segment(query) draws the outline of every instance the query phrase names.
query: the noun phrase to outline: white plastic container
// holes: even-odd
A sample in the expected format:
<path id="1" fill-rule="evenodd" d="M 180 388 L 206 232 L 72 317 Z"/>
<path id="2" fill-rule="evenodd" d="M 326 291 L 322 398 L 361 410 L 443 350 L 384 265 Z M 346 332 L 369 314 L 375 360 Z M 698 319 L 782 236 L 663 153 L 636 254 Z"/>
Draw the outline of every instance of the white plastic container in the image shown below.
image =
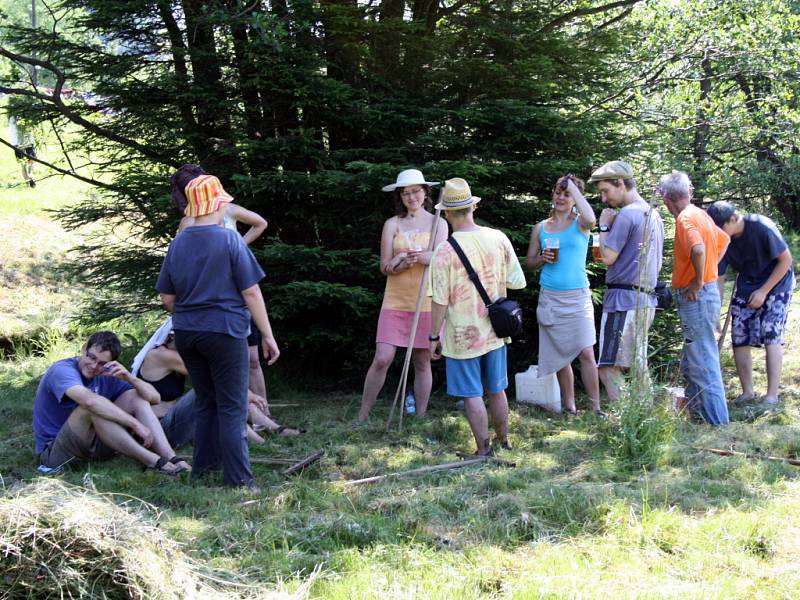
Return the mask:
<path id="1" fill-rule="evenodd" d="M 562 412 L 559 384 L 555 373 L 542 377 L 538 377 L 538 365 L 532 365 L 524 372 L 515 374 L 516 397 L 517 402 L 539 406 L 546 410 L 558 413 Z"/>

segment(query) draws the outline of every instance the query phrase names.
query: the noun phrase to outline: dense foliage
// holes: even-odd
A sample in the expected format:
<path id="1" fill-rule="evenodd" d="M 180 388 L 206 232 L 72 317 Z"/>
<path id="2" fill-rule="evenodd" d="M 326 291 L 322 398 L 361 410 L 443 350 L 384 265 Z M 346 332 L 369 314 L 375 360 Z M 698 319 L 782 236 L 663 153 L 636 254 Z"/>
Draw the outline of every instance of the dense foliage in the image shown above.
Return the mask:
<path id="1" fill-rule="evenodd" d="M 21 66 L 36 64 L 56 81 L 56 90 L 34 89 L 6 77 L 5 91 L 25 90 L 23 109 L 30 118 L 80 126 L 66 153 L 74 164 L 90 163 L 104 193 L 102 201 L 93 198 L 61 215 L 72 226 L 103 219 L 117 234 L 118 245 L 88 245 L 81 253 L 81 275 L 98 289 L 90 313 L 93 319 L 155 307 L 153 282 L 162 254 L 179 219 L 169 203 L 166 177 L 179 163 L 196 162 L 221 177 L 238 202 L 270 219 L 268 234 L 255 248 L 269 275 L 263 285 L 287 362 L 315 359 L 316 370 L 360 375 L 369 359 L 383 284 L 376 265 L 381 222 L 392 214 L 391 200 L 379 188 L 407 166 L 421 167 L 429 178 L 465 177 L 484 200 L 479 217 L 507 231 L 524 255 L 530 224 L 547 212 L 551 182 L 564 171 L 585 172 L 609 155 L 617 156 L 612 115 L 592 106 L 616 75 L 609 57 L 618 49 L 619 30 L 605 25 L 634 1 L 601 10 L 587 10 L 586 3 L 512 2 L 295 1 L 241 3 L 210 0 L 62 0 L 55 10 L 63 24 L 46 35 L 19 27 L 8 30 L 5 56 Z M 62 102 L 61 87 L 93 94 L 74 94 Z"/>
<path id="2" fill-rule="evenodd" d="M 721 197 L 743 200 L 769 213 L 772 202 L 788 221 L 797 226 L 797 150 L 796 3 L 786 1 L 708 2 L 620 0 L 611 2 L 526 0 L 522 1 L 289 0 L 62 0 L 43 6 L 40 28 L 27 27 L 18 7 L 4 20 L 0 90 L 13 96 L 9 107 L 21 120 L 64 132 L 61 159 L 47 158 L 52 167 L 93 181 L 101 192 L 61 215 L 67 224 L 104 223 L 119 242 L 85 245 L 75 269 L 97 290 L 86 314 L 92 319 L 134 314 L 157 307 L 153 284 L 160 260 L 179 219 L 169 202 L 167 176 L 182 162 L 196 162 L 220 177 L 239 203 L 268 217 L 271 227 L 254 248 L 269 274 L 263 284 L 287 365 L 300 366 L 313 356 L 316 372 L 359 378 L 369 359 L 383 284 L 376 264 L 381 223 L 392 214 L 391 200 L 379 189 L 405 167 L 419 167 L 432 179 L 462 176 L 483 199 L 478 217 L 507 232 L 524 255 L 531 224 L 547 213 L 552 180 L 568 170 L 583 175 L 609 158 L 627 157 L 635 164 L 644 196 L 656 175 L 675 167 L 691 171 L 699 201 Z M 530 358 L 535 325 L 532 319 L 512 361 L 517 366 Z M 519 294 L 532 317 L 536 289 Z M 32 87 L 29 72 L 36 65 L 40 86 Z"/>

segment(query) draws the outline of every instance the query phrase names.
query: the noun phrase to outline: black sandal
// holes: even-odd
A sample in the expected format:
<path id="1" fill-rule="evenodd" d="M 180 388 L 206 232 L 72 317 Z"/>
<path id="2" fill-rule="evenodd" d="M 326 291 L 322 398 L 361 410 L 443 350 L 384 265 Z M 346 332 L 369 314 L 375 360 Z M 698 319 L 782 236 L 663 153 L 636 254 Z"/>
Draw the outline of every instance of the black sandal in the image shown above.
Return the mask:
<path id="1" fill-rule="evenodd" d="M 174 477 L 179 473 L 184 471 L 186 469 L 178 469 L 170 470 L 163 468 L 172 461 L 163 457 L 159 457 L 155 464 L 151 466 L 144 466 L 142 471 L 152 470 L 160 474 L 169 476 Z"/>
<path id="2" fill-rule="evenodd" d="M 175 473 L 181 473 L 191 471 L 191 467 L 189 464 L 188 460 L 184 457 L 176 455 L 171 458 L 167 461 L 170 463 L 177 466 L 182 462 L 188 466 L 180 467 Z"/>
<path id="3" fill-rule="evenodd" d="M 283 432 L 288 429 L 292 429 L 298 432 L 297 435 L 300 435 L 306 433 L 306 430 L 302 429 L 289 427 L 290 426 L 281 425 L 275 430 L 269 432 L 272 434 L 277 435 L 283 437 L 297 437 L 293 434 L 283 435 Z"/>

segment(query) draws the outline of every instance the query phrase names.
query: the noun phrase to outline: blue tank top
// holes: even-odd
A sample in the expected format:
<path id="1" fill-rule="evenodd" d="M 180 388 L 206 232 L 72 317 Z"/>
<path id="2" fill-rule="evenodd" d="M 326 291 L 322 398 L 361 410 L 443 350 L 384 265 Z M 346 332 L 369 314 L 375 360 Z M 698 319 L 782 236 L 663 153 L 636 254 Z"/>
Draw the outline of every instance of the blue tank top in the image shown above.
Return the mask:
<path id="1" fill-rule="evenodd" d="M 543 264 L 540 280 L 540 284 L 542 288 L 561 291 L 588 288 L 589 284 L 585 266 L 588 247 L 589 236 L 580 231 L 577 218 L 564 231 L 553 233 L 547 232 L 543 222 L 540 231 L 539 239 L 541 248 L 545 247 L 545 239 L 557 238 L 559 242 L 559 255 L 557 260 L 554 264 L 547 263 Z"/>

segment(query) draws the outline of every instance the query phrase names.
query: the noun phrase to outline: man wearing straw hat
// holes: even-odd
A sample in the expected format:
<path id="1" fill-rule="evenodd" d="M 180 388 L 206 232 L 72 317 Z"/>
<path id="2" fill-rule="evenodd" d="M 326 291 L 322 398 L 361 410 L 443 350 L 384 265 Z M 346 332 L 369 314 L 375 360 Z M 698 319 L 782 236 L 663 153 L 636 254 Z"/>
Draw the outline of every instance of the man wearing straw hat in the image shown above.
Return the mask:
<path id="1" fill-rule="evenodd" d="M 483 398 L 485 391 L 489 396 L 489 406 L 497 440 L 501 446 L 508 448 L 508 406 L 505 391 L 508 384 L 506 364 L 506 345 L 511 340 L 496 337 L 487 309 L 460 258 L 449 240 L 438 245 L 431 262 L 429 293 L 432 297 L 432 321 L 429 339 L 431 356 L 435 359 L 445 356 L 448 394 L 463 399 L 467 418 L 476 441 L 478 455 L 489 455 L 493 451 L 489 444 L 488 417 Z M 442 210 L 453 231 L 452 236 L 461 247 L 491 299 L 505 297 L 507 289 L 523 289 L 526 284 L 520 263 L 510 241 L 501 231 L 476 225 L 473 218 L 473 211 L 480 198 L 472 195 L 468 184 L 463 178 L 446 180 L 441 201 L 435 208 Z M 445 326 L 441 339 L 438 333 Z"/>

